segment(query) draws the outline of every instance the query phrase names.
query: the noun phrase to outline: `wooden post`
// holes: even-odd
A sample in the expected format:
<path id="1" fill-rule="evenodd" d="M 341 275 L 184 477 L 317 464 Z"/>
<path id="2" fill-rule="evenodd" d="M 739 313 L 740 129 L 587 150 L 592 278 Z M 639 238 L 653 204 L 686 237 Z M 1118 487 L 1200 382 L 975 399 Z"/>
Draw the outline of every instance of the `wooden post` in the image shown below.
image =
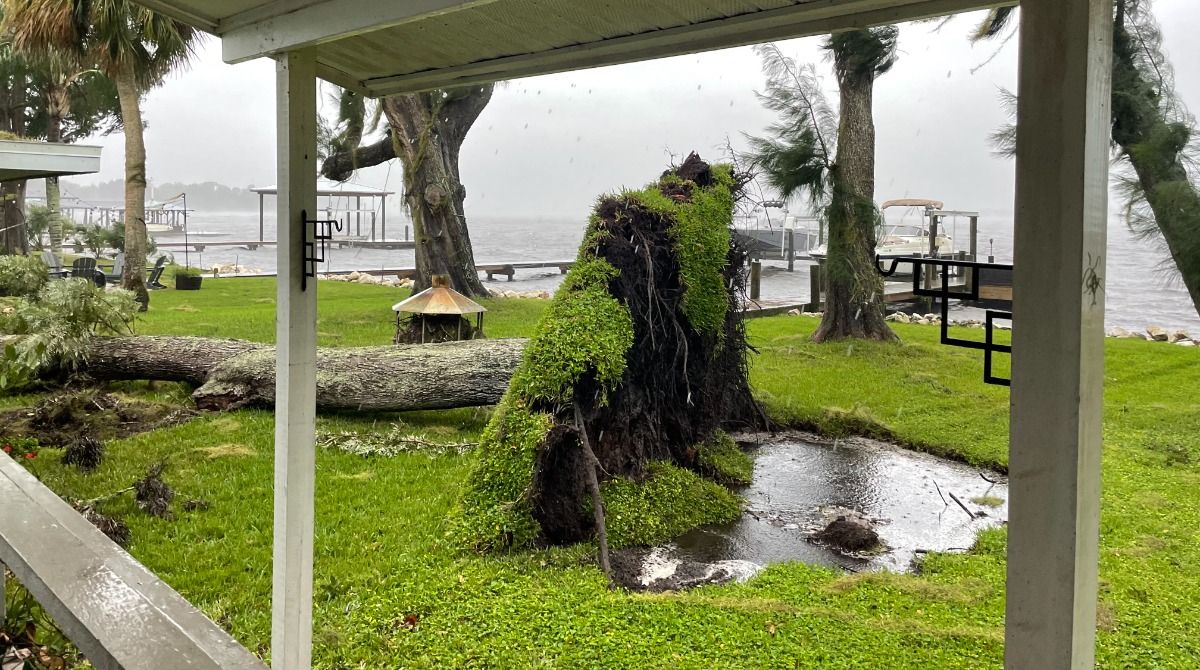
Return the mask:
<path id="1" fill-rule="evenodd" d="M 787 266 L 788 272 L 794 272 L 795 254 L 795 229 L 785 229 L 784 233 L 786 237 L 785 240 L 785 251 L 787 255 Z"/>
<path id="2" fill-rule="evenodd" d="M 309 670 L 311 662 L 314 501 L 317 281 L 307 281 L 307 290 L 300 289 L 304 269 L 304 241 L 312 236 L 308 226 L 302 226 L 301 209 L 313 217 L 317 214 L 316 177 L 316 84 L 314 51 L 309 48 L 280 55 L 277 67 L 277 135 L 278 169 L 277 220 L 277 340 L 275 426 L 274 538 L 272 616 L 272 666 L 274 670 Z"/>
<path id="3" fill-rule="evenodd" d="M 762 266 L 760 260 L 752 260 L 750 264 L 750 275 L 749 279 L 750 283 L 749 291 L 751 300 L 758 300 L 760 296 L 761 272 Z"/>
<path id="4" fill-rule="evenodd" d="M 1006 668 L 1010 670 L 1080 670 L 1094 668 L 1102 426 L 1104 292 L 1109 150 L 1113 4 L 1110 0 L 1025 0 L 1022 5 L 1019 65 L 1010 466 L 1010 491 L 1006 618 Z"/>
<path id="5" fill-rule="evenodd" d="M 823 263 L 818 262 L 817 264 L 809 266 L 810 278 L 810 306 L 813 311 L 818 311 L 822 309 L 822 298 L 821 294 L 822 290 L 821 282 L 821 278 L 823 270 Z"/>
<path id="6" fill-rule="evenodd" d="M 386 194 L 382 194 L 380 197 L 380 240 L 386 240 Z"/>
<path id="7" fill-rule="evenodd" d="M 974 261 L 978 261 L 977 254 L 978 216 L 971 216 L 969 219 L 969 260 Z"/>
<path id="8" fill-rule="evenodd" d="M 259 192 L 259 240 L 260 242 L 264 241 L 264 222 L 265 218 L 264 201 L 264 194 Z"/>

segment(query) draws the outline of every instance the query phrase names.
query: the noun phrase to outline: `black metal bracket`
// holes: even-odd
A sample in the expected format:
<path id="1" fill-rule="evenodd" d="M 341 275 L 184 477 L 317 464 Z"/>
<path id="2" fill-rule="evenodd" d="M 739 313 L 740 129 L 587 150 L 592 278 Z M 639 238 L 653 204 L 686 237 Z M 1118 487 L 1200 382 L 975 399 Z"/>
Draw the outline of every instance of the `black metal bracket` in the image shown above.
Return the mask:
<path id="1" fill-rule="evenodd" d="M 317 265 L 325 261 L 326 241 L 333 239 L 333 231 L 342 232 L 343 222 L 336 220 L 310 220 L 307 216 L 307 210 L 301 209 L 301 234 L 303 239 L 304 257 L 304 266 L 301 278 L 301 290 L 306 291 L 308 278 L 317 278 Z"/>
<path id="2" fill-rule="evenodd" d="M 985 338 L 983 342 L 951 337 L 949 333 L 949 299 L 980 301 L 980 281 L 983 270 L 1003 270 L 1012 271 L 1013 265 L 926 257 L 900 257 L 885 259 L 891 263 L 886 269 L 880 265 L 882 259 L 876 256 L 876 268 L 883 277 L 894 276 L 900 263 L 912 264 L 912 294 L 916 296 L 936 298 L 940 303 L 940 340 L 942 344 L 984 351 L 984 383 L 1005 386 L 1011 386 L 1011 380 L 993 375 L 993 354 L 998 353 L 1011 353 L 1012 346 L 994 342 L 994 321 L 999 320 L 1012 320 L 1012 311 L 985 309 Z M 964 284 L 964 290 L 952 290 L 949 282 L 951 268 L 967 270 L 970 274 L 970 280 Z M 937 287 L 923 288 L 923 273 L 928 265 L 933 267 L 940 279 Z"/>

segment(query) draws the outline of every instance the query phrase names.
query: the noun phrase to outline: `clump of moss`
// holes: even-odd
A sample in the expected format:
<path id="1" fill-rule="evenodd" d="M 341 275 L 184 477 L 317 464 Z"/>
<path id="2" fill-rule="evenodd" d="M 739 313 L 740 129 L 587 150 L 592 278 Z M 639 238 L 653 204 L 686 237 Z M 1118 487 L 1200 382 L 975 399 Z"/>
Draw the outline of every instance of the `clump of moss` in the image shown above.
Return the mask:
<path id="1" fill-rule="evenodd" d="M 574 385 L 586 373 L 591 372 L 602 388 L 609 389 L 621 379 L 626 363 L 625 354 L 634 341 L 633 324 L 628 310 L 608 293 L 608 281 L 618 275 L 618 271 L 604 260 L 592 257 L 582 260 L 573 267 L 559 290 L 560 296 L 549 306 L 527 348 L 520 368 L 514 376 L 512 385 L 525 399 L 555 402 L 571 401 Z"/>
<path id="2" fill-rule="evenodd" d="M 683 310 L 693 328 L 698 332 L 720 336 L 729 304 L 729 299 L 723 271 L 727 263 L 731 240 L 730 228 L 726 223 L 733 209 L 736 185 L 729 165 L 712 166 L 705 182 L 712 181 L 708 188 L 696 188 L 694 183 L 669 173 L 643 190 L 625 194 L 627 198 L 635 199 L 642 205 L 672 218 L 674 222 L 669 231 L 678 260 L 680 280 L 683 287 Z"/>
<path id="3" fill-rule="evenodd" d="M 733 209 L 733 180 L 729 166 L 715 166 L 711 173 L 720 187 L 693 191 L 690 207 L 677 208 L 676 223 L 671 232 L 679 260 L 681 281 L 685 289 L 683 308 L 689 320 L 698 331 L 719 334 L 724 323 L 729 302 L 722 270 L 726 264 L 730 242 L 730 230 L 728 226 L 713 224 Z"/>
<path id="4" fill-rule="evenodd" d="M 751 483 L 753 474 L 753 459 L 741 449 L 733 439 L 726 432 L 718 430 L 706 441 L 696 447 L 696 466 L 701 473 L 718 482 L 728 485 L 747 485 Z"/>
<path id="5" fill-rule="evenodd" d="M 459 543 L 479 551 L 495 551 L 531 544 L 538 534 L 538 526 L 532 515 L 527 492 L 534 473 L 537 450 L 554 424 L 550 413 L 533 411 L 510 390 L 498 407 L 482 436 L 481 460 L 471 477 L 469 485 L 461 501 L 453 531 Z"/>
<path id="6" fill-rule="evenodd" d="M 608 538 L 611 548 L 634 545 L 653 545 L 670 539 L 701 525 L 727 523 L 737 520 L 741 513 L 741 499 L 726 488 L 691 471 L 663 462 L 656 462 L 649 466 L 648 475 L 644 480 L 614 479 L 601 486 L 605 504 Z"/>

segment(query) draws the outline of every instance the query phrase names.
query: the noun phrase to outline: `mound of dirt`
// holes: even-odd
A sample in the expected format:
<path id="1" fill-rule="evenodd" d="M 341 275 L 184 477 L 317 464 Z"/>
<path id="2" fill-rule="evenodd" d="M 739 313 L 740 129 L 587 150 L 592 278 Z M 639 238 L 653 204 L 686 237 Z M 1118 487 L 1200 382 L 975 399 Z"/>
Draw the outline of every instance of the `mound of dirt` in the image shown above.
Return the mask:
<path id="1" fill-rule="evenodd" d="M 814 540 L 831 547 L 848 552 L 864 552 L 874 550 L 880 546 L 880 538 L 878 534 L 868 521 L 859 517 L 846 515 L 838 517 L 813 536 Z"/>
<path id="2" fill-rule="evenodd" d="M 5 436 L 33 438 L 44 447 L 67 447 L 86 437 L 102 442 L 182 423 L 196 415 L 195 410 L 90 390 L 47 397 L 33 407 L 0 412 L 0 430 Z"/>

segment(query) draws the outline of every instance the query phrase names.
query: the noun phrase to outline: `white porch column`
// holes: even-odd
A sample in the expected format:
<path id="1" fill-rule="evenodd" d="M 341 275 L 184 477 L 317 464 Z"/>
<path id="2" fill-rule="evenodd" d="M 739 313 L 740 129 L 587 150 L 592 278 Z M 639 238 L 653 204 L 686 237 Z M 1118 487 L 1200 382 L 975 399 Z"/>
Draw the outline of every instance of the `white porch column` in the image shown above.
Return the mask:
<path id="1" fill-rule="evenodd" d="M 1104 288 L 1110 119 L 1112 0 L 1022 0 L 1021 17 L 1016 198 L 1013 356 L 1010 463 L 1010 495 L 1005 664 L 1009 670 L 1088 669 L 1094 666 L 1102 425 Z"/>
<path id="2" fill-rule="evenodd" d="M 309 670 L 311 663 L 312 579 L 314 509 L 316 350 L 316 279 L 307 281 L 307 291 L 301 289 L 306 228 L 301 228 L 301 209 L 316 217 L 316 90 L 315 61 L 311 48 L 287 53 L 277 60 L 277 141 L 278 163 L 277 230 L 277 359 L 276 364 L 274 529 L 272 620 L 272 665 L 275 670 Z"/>

